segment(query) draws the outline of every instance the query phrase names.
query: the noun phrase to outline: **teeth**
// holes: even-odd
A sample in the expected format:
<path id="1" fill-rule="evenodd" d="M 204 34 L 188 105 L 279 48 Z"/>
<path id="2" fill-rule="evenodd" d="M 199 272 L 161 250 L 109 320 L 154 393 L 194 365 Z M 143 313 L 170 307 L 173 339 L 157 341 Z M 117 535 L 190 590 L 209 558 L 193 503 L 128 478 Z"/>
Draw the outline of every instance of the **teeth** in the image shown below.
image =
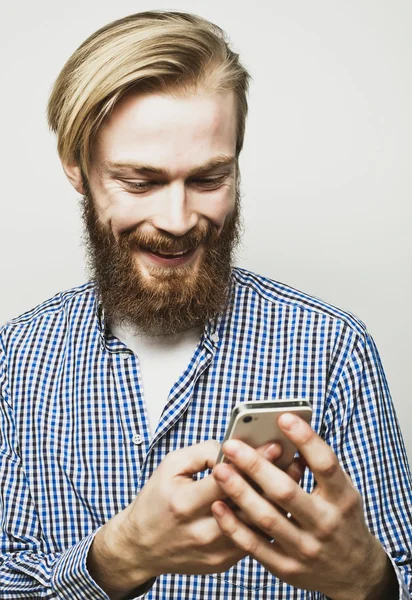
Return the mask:
<path id="1" fill-rule="evenodd" d="M 182 255 L 187 253 L 187 251 L 181 251 L 183 252 L 173 253 L 168 253 L 160 252 L 158 253 L 164 256 L 173 257 L 183 256 Z"/>

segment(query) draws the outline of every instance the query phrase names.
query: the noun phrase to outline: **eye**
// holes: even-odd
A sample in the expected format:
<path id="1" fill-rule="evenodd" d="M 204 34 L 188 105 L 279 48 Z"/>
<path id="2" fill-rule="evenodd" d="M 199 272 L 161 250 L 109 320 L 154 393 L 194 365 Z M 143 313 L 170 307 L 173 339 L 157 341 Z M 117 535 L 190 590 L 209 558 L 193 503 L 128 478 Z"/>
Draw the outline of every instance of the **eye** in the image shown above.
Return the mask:
<path id="1" fill-rule="evenodd" d="M 123 183 L 130 189 L 134 191 L 140 193 L 138 192 L 142 193 L 148 190 L 155 185 L 156 185 L 156 183 L 151 181 L 132 181 L 122 180 Z"/>
<path id="2" fill-rule="evenodd" d="M 204 178 L 194 179 L 191 181 L 193 184 L 206 189 L 214 189 L 220 187 L 226 178 L 228 176 L 225 174 L 220 176 L 211 178 Z"/>
<path id="3" fill-rule="evenodd" d="M 189 184 L 207 190 L 213 190 L 219 188 L 223 183 L 227 177 L 227 174 L 226 174 L 215 177 L 201 178 L 192 179 L 188 181 Z M 162 184 L 161 182 L 153 181 L 139 181 L 121 180 L 124 185 L 128 188 L 135 193 L 143 193 L 148 191 L 154 187 Z"/>

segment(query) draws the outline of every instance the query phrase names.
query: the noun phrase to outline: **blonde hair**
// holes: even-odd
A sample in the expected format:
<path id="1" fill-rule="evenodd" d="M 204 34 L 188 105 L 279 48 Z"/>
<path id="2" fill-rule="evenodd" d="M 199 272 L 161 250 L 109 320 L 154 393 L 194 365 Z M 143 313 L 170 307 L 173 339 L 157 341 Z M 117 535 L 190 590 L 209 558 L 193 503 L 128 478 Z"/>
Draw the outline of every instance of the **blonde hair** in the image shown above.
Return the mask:
<path id="1" fill-rule="evenodd" d="M 68 164 L 78 164 L 87 177 L 90 167 L 92 141 L 104 119 L 127 91 L 134 90 L 138 93 L 165 91 L 175 89 L 191 90 L 202 84 L 217 92 L 231 91 L 235 94 L 237 109 L 237 137 L 236 152 L 238 156 L 243 145 L 247 108 L 247 95 L 249 74 L 239 61 L 239 56 L 230 49 L 225 34 L 219 27 L 196 15 L 177 12 L 149 11 L 135 14 L 111 23 L 95 32 L 77 49 L 64 66 L 54 85 L 48 104 L 48 120 L 50 128 L 57 134 L 58 150 L 61 160 Z"/>

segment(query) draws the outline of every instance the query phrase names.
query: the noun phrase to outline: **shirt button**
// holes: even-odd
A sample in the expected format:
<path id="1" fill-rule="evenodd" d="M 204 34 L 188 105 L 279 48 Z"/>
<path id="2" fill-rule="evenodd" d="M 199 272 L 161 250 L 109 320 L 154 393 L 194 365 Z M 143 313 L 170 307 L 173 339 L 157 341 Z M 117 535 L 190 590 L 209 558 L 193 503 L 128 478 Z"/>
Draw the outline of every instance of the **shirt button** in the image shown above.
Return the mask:
<path id="1" fill-rule="evenodd" d="M 142 436 L 139 434 L 134 434 L 132 440 L 135 445 L 140 445 L 142 442 Z"/>
<path id="2" fill-rule="evenodd" d="M 215 343 L 217 343 L 219 340 L 219 336 L 215 331 L 211 336 L 212 341 Z"/>
<path id="3" fill-rule="evenodd" d="M 122 352 L 121 351 L 120 356 L 123 360 L 127 360 L 129 358 L 130 354 L 126 352 Z"/>

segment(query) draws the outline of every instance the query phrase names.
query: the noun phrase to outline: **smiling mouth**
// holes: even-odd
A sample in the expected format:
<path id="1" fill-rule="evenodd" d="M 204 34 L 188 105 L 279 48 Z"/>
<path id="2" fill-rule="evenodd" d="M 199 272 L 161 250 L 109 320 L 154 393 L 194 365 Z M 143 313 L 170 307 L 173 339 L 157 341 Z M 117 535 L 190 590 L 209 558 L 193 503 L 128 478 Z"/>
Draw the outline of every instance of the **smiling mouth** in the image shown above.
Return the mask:
<path id="1" fill-rule="evenodd" d="M 189 263 L 195 256 L 200 246 L 195 247 L 190 249 L 177 252 L 167 252 L 142 248 L 141 250 L 146 256 L 149 261 L 153 266 L 168 267 L 175 267 L 182 266 Z"/>
<path id="2" fill-rule="evenodd" d="M 179 258 L 186 255 L 190 252 L 192 252 L 196 249 L 192 248 L 194 249 L 191 249 L 179 252 L 173 252 L 175 253 L 170 252 L 156 251 L 151 251 L 149 250 L 148 252 L 153 255 L 168 259 Z"/>

